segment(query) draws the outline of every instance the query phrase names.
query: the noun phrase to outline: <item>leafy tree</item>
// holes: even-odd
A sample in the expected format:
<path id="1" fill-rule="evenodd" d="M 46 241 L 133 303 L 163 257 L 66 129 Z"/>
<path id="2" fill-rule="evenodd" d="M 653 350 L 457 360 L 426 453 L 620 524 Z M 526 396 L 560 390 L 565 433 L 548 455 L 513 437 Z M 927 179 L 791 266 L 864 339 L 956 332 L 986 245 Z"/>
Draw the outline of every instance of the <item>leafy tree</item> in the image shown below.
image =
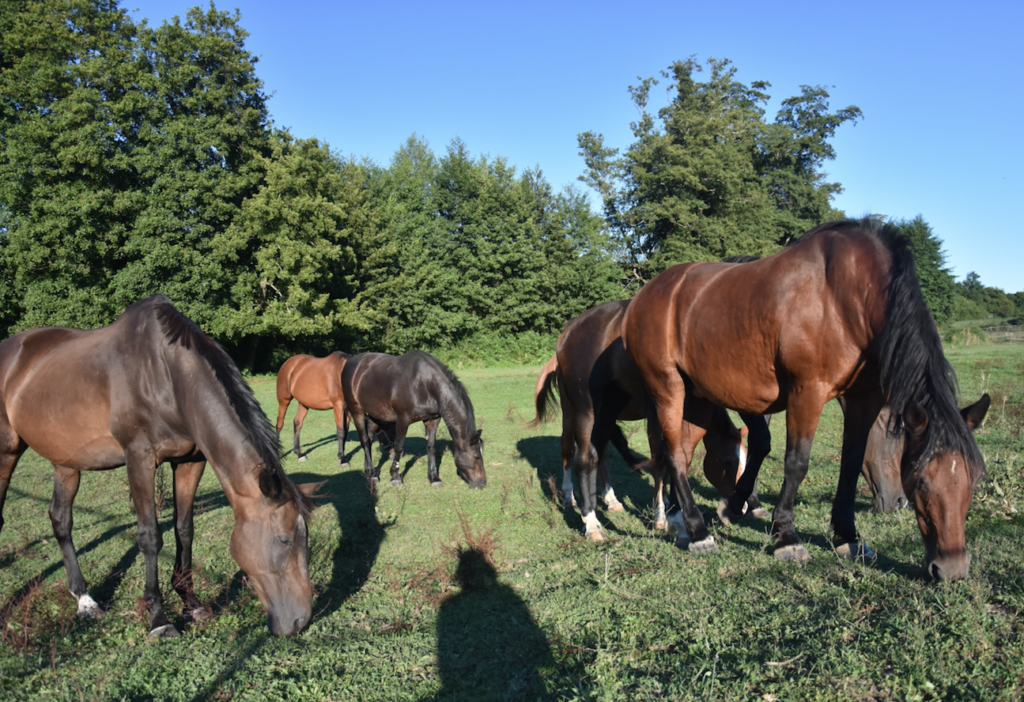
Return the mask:
<path id="1" fill-rule="evenodd" d="M 922 216 L 919 215 L 912 220 L 895 220 L 891 222 L 910 240 L 915 256 L 916 270 L 925 300 L 937 322 L 941 323 L 950 319 L 952 315 L 956 288 L 955 280 L 946 262 L 946 253 L 941 249 L 942 243 Z"/>
<path id="2" fill-rule="evenodd" d="M 760 80 L 748 86 L 735 79 L 736 70 L 728 60 L 708 60 L 709 80 L 700 83 L 694 78 L 703 68 L 692 58 L 673 64 L 662 76 L 670 81 L 670 102 L 654 116 L 649 112 L 650 90 L 658 81 L 650 77 L 629 90 L 641 117 L 630 125 L 636 140 L 622 156 L 604 145 L 603 137 L 587 131 L 577 137 L 587 171 L 581 179 L 601 194 L 606 219 L 633 283 L 638 285 L 671 264 L 687 260 L 715 260 L 739 253 L 767 255 L 813 226 L 835 215 L 829 201 L 841 186 L 825 182 L 822 164 L 836 155 L 828 142 L 841 124 L 858 120 L 862 112 L 853 105 L 833 113 L 828 111 L 828 92 L 822 87 L 803 86 L 801 95 L 785 100 L 773 124 L 763 120 L 769 84 Z"/>

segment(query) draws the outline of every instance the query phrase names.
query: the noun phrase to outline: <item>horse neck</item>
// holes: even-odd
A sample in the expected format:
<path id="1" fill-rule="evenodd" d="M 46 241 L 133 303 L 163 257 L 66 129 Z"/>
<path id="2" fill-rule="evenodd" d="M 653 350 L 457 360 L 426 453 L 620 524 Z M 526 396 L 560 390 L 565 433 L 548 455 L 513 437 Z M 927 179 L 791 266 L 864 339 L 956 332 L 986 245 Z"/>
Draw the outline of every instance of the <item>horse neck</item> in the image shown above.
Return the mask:
<path id="1" fill-rule="evenodd" d="M 449 383 L 442 398 L 441 407 L 441 414 L 455 445 L 461 449 L 466 447 L 469 439 L 476 430 L 474 413 L 471 406 L 463 400 L 462 394 L 453 383 Z"/>

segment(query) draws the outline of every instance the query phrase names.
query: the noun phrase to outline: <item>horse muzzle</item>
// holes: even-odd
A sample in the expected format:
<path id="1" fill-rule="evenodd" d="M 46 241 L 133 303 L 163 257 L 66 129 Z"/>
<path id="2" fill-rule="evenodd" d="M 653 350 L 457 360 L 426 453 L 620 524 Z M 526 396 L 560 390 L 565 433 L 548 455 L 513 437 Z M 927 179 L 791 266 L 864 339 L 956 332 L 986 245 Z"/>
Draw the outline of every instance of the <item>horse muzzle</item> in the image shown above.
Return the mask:
<path id="1" fill-rule="evenodd" d="M 926 569 L 931 578 L 936 581 L 951 581 L 965 578 L 968 574 L 971 557 L 966 552 L 953 556 L 940 556 L 926 562 Z"/>

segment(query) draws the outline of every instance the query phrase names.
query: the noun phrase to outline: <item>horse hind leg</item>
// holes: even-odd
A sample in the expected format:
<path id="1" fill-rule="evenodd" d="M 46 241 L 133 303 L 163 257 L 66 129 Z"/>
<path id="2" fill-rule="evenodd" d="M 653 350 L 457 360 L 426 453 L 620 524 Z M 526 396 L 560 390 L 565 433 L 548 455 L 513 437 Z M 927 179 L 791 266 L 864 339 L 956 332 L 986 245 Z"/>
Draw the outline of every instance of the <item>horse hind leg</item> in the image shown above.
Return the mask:
<path id="1" fill-rule="evenodd" d="M 7 431 L 0 435 L 0 458 L 0 533 L 2 533 L 4 523 L 3 514 L 7 491 L 15 468 L 21 455 L 27 447 L 13 431 L 7 426 Z M 0 414 L 0 420 L 4 419 Z"/>
<path id="2" fill-rule="evenodd" d="M 212 617 L 212 611 L 198 600 L 194 591 L 192 560 L 193 524 L 193 509 L 195 495 L 205 468 L 205 461 L 190 463 L 184 463 L 173 466 L 174 514 L 176 553 L 172 581 L 173 587 L 184 603 L 187 615 L 194 621 L 202 621 Z"/>
<path id="3" fill-rule="evenodd" d="M 294 436 L 293 443 L 294 453 L 298 461 L 303 461 L 307 460 L 306 455 L 302 453 L 300 435 L 301 430 L 304 419 L 308 412 L 308 408 L 299 403 L 293 423 L 293 428 Z"/>
<path id="4" fill-rule="evenodd" d="M 75 550 L 72 537 L 73 521 L 72 508 L 74 500 L 80 485 L 80 471 L 54 464 L 54 490 L 49 512 L 54 534 L 60 548 L 68 580 L 70 593 L 78 600 L 77 616 L 92 619 L 102 616 L 102 610 L 88 593 Z"/>
<path id="5" fill-rule="evenodd" d="M 400 417 L 395 426 L 395 434 L 394 443 L 391 456 L 392 460 L 390 472 L 391 472 L 391 485 L 395 486 L 402 485 L 404 481 L 401 474 L 400 465 L 400 461 L 403 454 L 404 443 L 408 429 L 408 425 Z"/>
<path id="6" fill-rule="evenodd" d="M 342 470 L 347 470 L 350 466 L 345 460 L 345 440 L 348 429 L 348 414 L 342 401 L 338 401 L 333 406 L 334 415 L 336 426 L 336 432 L 338 444 L 338 457 L 339 465 Z"/>

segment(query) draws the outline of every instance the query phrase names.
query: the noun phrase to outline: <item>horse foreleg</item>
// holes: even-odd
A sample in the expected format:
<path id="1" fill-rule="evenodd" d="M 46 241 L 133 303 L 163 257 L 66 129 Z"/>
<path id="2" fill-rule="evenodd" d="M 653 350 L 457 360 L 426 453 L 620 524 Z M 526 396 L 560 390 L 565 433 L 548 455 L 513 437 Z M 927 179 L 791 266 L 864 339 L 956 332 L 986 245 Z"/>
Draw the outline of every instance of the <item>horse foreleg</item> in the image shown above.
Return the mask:
<path id="1" fill-rule="evenodd" d="M 192 557 L 193 527 L 193 509 L 195 495 L 206 465 L 205 461 L 173 465 L 174 516 L 176 553 L 172 581 L 172 585 L 182 600 L 189 616 L 194 620 L 205 620 L 212 616 L 211 610 L 200 603 L 194 592 Z"/>
<path id="2" fill-rule="evenodd" d="M 784 478 L 778 501 L 772 515 L 772 532 L 777 538 L 774 556 L 781 561 L 803 561 L 811 558 L 796 531 L 793 510 L 798 489 L 807 472 L 813 439 L 825 400 L 815 394 L 791 395 L 786 414 L 787 428 L 787 445 L 784 469 Z"/>
<path id="3" fill-rule="evenodd" d="M 439 476 L 439 468 L 435 453 L 435 447 L 436 433 L 440 422 L 440 418 L 424 421 L 427 445 L 428 475 L 428 480 L 431 486 L 436 487 L 443 487 L 444 485 Z"/>
<path id="4" fill-rule="evenodd" d="M 158 555 L 162 547 L 163 543 L 157 519 L 154 496 L 155 488 L 155 472 L 157 465 L 150 451 L 141 451 L 136 454 L 130 451 L 127 454 L 127 469 L 131 496 L 137 518 L 139 545 L 144 557 L 146 574 L 144 598 L 150 613 L 150 637 L 167 636 L 178 636 L 179 633 L 167 618 L 164 612 L 158 576 Z"/>
<path id="5" fill-rule="evenodd" d="M 770 415 L 740 413 L 740 418 L 749 429 L 746 463 L 742 474 L 731 497 L 722 499 L 719 504 L 718 515 L 723 523 L 730 524 L 737 522 L 745 516 L 753 516 L 760 519 L 768 519 L 770 515 L 757 498 L 757 482 L 761 465 L 770 452 L 771 438 L 769 427 Z"/>
<path id="6" fill-rule="evenodd" d="M 98 618 L 102 613 L 98 605 L 88 593 L 74 546 L 72 536 L 73 523 L 72 506 L 80 484 L 80 471 L 54 464 L 54 490 L 49 512 L 54 534 L 61 551 L 71 593 L 78 601 L 78 616 L 85 618 Z"/>
<path id="7" fill-rule="evenodd" d="M 302 452 L 301 447 L 300 434 L 303 423 L 309 409 L 300 403 L 297 403 L 297 411 L 293 423 L 293 431 L 294 435 L 293 442 L 294 453 L 299 461 L 305 461 L 306 457 Z"/>
<path id="8" fill-rule="evenodd" d="M 349 466 L 344 457 L 345 451 L 345 440 L 348 429 L 348 414 L 341 399 L 332 404 L 336 426 L 336 430 L 338 445 L 338 457 L 340 468 L 345 471 Z"/>
<path id="9" fill-rule="evenodd" d="M 378 481 L 377 473 L 372 462 L 372 448 L 373 434 L 369 428 L 373 421 L 359 408 L 352 408 L 352 412 L 356 429 L 363 452 L 364 458 L 364 473 L 367 480 L 371 485 Z"/>
<path id="10" fill-rule="evenodd" d="M 14 470 L 21 455 L 25 449 L 18 436 L 11 429 L 6 436 L 0 437 L 6 445 L 0 445 L 0 533 L 4 524 L 3 514 L 7 491 Z"/>
<path id="11" fill-rule="evenodd" d="M 408 425 L 400 416 L 395 425 L 395 436 L 391 454 L 392 459 L 391 470 L 391 485 L 395 486 L 403 484 L 403 480 L 400 467 L 400 461 L 403 454 L 405 440 L 408 428 Z"/>
<path id="12" fill-rule="evenodd" d="M 563 422 L 563 429 L 560 441 L 560 449 L 563 472 L 562 490 L 563 494 L 563 509 L 572 509 L 576 507 L 577 503 L 574 493 L 572 476 L 574 455 L 576 451 L 575 439 L 573 434 L 572 427 Z M 563 419 L 567 413 L 563 407 Z"/>
<path id="13" fill-rule="evenodd" d="M 844 428 L 839 480 L 832 510 L 832 522 L 837 552 L 848 558 L 875 556 L 867 544 L 858 544 L 854 512 L 857 482 L 862 468 L 869 435 L 885 399 L 880 393 L 872 393 L 862 397 L 848 398 L 844 404 Z"/>
<path id="14" fill-rule="evenodd" d="M 597 475 L 601 488 L 601 495 L 609 512 L 621 512 L 626 510 L 616 496 L 613 488 L 610 483 L 609 473 L 607 465 L 609 451 L 606 443 L 604 447 L 600 453 L 597 471 Z"/>

